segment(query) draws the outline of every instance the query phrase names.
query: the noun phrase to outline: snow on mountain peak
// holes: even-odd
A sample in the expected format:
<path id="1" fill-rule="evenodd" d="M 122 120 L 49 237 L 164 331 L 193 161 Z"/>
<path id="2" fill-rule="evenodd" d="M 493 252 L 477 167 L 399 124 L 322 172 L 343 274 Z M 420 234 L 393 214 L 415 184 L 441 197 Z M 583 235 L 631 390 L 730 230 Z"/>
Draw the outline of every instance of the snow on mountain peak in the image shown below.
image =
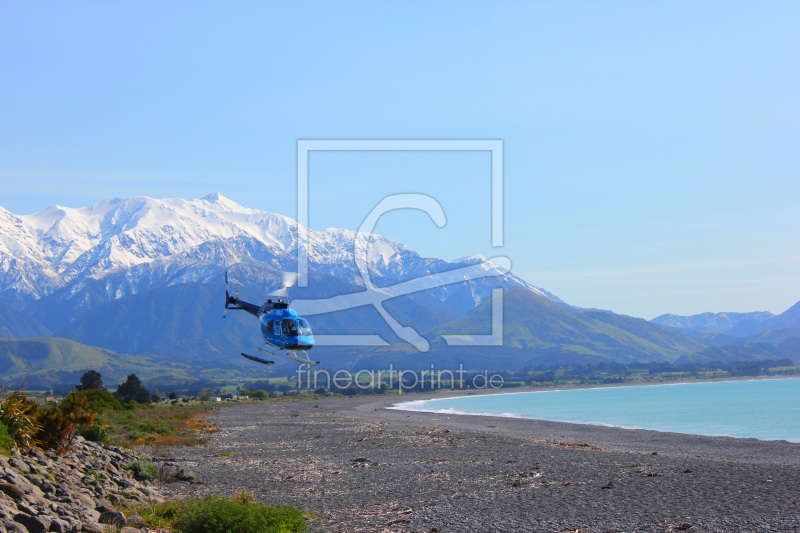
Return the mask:
<path id="1" fill-rule="evenodd" d="M 219 193 L 211 193 L 205 196 L 204 196 L 198 200 L 190 201 L 198 203 L 210 204 L 216 208 L 230 212 L 260 212 L 256 210 L 247 208 L 233 201 Z"/>
<path id="2" fill-rule="evenodd" d="M 480 263 L 488 261 L 486 257 L 481 254 L 476 253 L 470 255 L 454 259 L 449 262 L 454 263 L 460 263 L 473 264 Z"/>
<path id="3" fill-rule="evenodd" d="M 54 206 L 30 215 L 16 216 L 5 210 L 0 211 L 0 291 L 27 303 L 65 288 L 65 298 L 75 298 L 95 280 L 103 282 L 105 297 L 112 299 L 160 285 L 200 280 L 236 263 L 263 264 L 260 268 L 286 270 L 295 268 L 301 233 L 298 222 L 288 217 L 242 206 L 218 193 L 213 193 L 198 199 L 156 199 L 140 196 L 123 199 L 116 198 L 79 208 Z M 330 228 L 323 231 L 307 231 L 309 265 L 322 275 L 331 275 L 361 285 L 361 268 L 366 264 L 371 276 L 385 284 L 397 283 L 460 265 L 482 263 L 485 269 L 498 271 L 497 276 L 507 272 L 478 254 L 453 262 L 424 258 L 403 244 L 372 233 L 362 245 L 366 250 L 366 262 L 356 258 L 356 231 Z M 508 281 L 516 286 L 528 286 L 524 281 L 509 275 Z M 476 292 L 472 297 L 477 302 L 480 298 Z M 96 301 L 97 293 L 88 297 Z"/>

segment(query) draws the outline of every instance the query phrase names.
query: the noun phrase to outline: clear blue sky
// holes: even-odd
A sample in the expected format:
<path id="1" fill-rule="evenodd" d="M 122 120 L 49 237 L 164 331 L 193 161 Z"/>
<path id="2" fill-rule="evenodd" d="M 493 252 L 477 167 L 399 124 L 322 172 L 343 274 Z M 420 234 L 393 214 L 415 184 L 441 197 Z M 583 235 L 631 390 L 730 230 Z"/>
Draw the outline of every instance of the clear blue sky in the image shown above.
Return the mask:
<path id="1" fill-rule="evenodd" d="M 488 153 L 363 152 L 311 154 L 309 218 L 313 230 L 332 226 L 356 229 L 372 206 L 389 193 L 420 192 L 437 197 L 449 218 L 446 228 L 438 229 L 420 212 L 387 213 L 377 230 L 426 254 L 449 259 L 475 253 L 510 256 L 516 274 L 574 304 L 649 318 L 665 313 L 692 314 L 707 311 L 783 311 L 800 299 L 800 3 L 795 1 L 335 2 L 108 2 L 30 3 L 0 0 L 0 206 L 21 215 L 54 205 L 83 206 L 111 197 L 139 196 L 196 198 L 215 191 L 249 207 L 296 216 L 297 139 L 501 139 L 504 153 L 504 247 L 491 248 Z"/>

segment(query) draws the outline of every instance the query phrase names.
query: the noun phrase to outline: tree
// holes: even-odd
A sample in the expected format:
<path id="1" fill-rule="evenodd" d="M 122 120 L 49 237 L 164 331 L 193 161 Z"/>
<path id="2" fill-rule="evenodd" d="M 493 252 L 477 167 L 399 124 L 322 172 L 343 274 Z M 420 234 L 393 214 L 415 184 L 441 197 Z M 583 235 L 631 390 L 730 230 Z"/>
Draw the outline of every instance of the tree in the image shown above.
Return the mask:
<path id="1" fill-rule="evenodd" d="M 128 403 L 132 401 L 142 404 L 146 404 L 150 402 L 150 393 L 143 387 L 139 378 L 134 374 L 130 374 L 127 378 L 125 382 L 118 386 L 116 394 L 122 403 Z"/>
<path id="2" fill-rule="evenodd" d="M 95 389 L 103 389 L 102 377 L 100 373 L 94 370 L 90 370 L 84 373 L 80 379 L 81 383 L 75 387 L 79 391 L 83 391 Z"/>

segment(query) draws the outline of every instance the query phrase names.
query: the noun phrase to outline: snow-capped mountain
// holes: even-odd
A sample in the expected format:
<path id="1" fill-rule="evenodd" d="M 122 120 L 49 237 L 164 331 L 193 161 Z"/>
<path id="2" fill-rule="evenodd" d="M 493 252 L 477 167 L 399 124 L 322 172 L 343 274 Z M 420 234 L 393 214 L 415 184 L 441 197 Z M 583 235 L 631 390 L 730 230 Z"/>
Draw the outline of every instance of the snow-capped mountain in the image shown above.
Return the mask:
<path id="1" fill-rule="evenodd" d="M 223 271 L 230 274 L 232 291 L 241 290 L 242 299 L 259 303 L 283 284 L 282 273 L 297 271 L 298 249 L 307 237 L 308 287 L 295 287 L 290 295 L 294 309 L 312 318 L 315 336 L 363 335 L 378 337 L 390 345 L 359 348 L 318 344 L 314 351 L 333 368 L 385 368 L 392 362 L 426 370 L 433 364 L 482 368 L 520 368 L 526 365 L 591 364 L 613 361 L 674 361 L 704 349 L 704 344 L 661 326 L 608 312 L 575 309 L 510 273 L 502 260 L 471 256 L 453 261 L 423 257 L 405 245 L 377 235 L 361 240 L 355 232 L 339 229 L 309 231 L 287 217 L 244 207 L 218 194 L 192 200 L 144 198 L 113 199 L 80 209 L 54 206 L 36 214 L 19 216 L 0 208 L 0 332 L 7 337 L 56 336 L 126 354 L 155 357 L 172 364 L 224 369 L 250 364 L 238 355 L 243 349 L 256 349 L 263 341 L 253 318 L 236 313 L 222 321 Z M 501 346 L 462 346 L 445 342 L 445 337 L 494 334 L 494 300 L 488 301 L 495 288 L 505 289 Z M 418 352 L 399 334 L 412 328 L 431 347 L 426 353 Z M 79 376 L 65 375 L 52 378 L 73 383 Z M 783 317 L 794 325 L 795 311 Z M 747 357 L 733 351 L 731 357 Z"/>
<path id="2" fill-rule="evenodd" d="M 728 312 L 714 313 L 708 312 L 690 316 L 684 316 L 667 314 L 656 317 L 651 322 L 660 325 L 689 332 L 706 333 L 718 332 L 730 334 L 736 336 L 746 336 L 762 330 L 766 327 L 770 320 L 774 319 L 775 315 L 769 312 L 761 311 L 760 312 L 740 313 Z"/>
<path id="3" fill-rule="evenodd" d="M 280 286 L 280 271 L 295 271 L 297 267 L 297 249 L 303 229 L 291 218 L 242 206 L 217 193 L 198 199 L 156 199 L 141 197 L 108 200 L 83 208 L 52 207 L 31 215 L 15 215 L 0 207 L 0 292 L 5 302 L 36 310 L 42 301 L 70 302 L 69 313 L 82 313 L 103 303 L 156 288 L 219 279 L 221 271 L 230 269 L 250 282 L 261 283 L 260 291 Z M 522 287 L 538 292 L 536 288 L 510 274 L 500 276 L 501 268 L 475 255 L 453 262 L 421 257 L 405 245 L 373 234 L 367 244 L 366 262 L 371 282 L 378 287 L 387 286 L 434 273 L 481 263 L 505 288 Z M 359 286 L 365 285 L 354 254 L 355 232 L 339 229 L 329 229 L 322 231 L 307 231 L 310 278 L 335 278 L 347 284 Z M 477 282 L 435 288 L 433 293 L 458 314 L 466 313 L 491 294 L 491 286 Z M 39 309 L 38 314 L 46 317 L 47 313 Z"/>

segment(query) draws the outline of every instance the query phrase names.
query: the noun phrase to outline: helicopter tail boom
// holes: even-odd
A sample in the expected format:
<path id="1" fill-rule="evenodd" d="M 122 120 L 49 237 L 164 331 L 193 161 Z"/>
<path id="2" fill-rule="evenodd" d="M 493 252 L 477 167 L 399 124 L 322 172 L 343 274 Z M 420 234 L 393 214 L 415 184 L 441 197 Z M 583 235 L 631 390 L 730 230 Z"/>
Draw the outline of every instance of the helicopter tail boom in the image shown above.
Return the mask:
<path id="1" fill-rule="evenodd" d="M 261 316 L 260 315 L 260 306 L 241 300 L 233 296 L 231 296 L 226 292 L 226 302 L 225 309 L 239 310 L 243 310 L 257 317 Z"/>
<path id="2" fill-rule="evenodd" d="M 226 291 L 225 289 L 225 312 L 229 309 L 237 310 L 243 310 L 257 317 L 260 317 L 260 306 L 238 299 L 238 286 L 236 292 L 236 296 L 232 296 L 229 294 L 228 283 L 228 275 L 226 271 L 225 276 Z"/>

